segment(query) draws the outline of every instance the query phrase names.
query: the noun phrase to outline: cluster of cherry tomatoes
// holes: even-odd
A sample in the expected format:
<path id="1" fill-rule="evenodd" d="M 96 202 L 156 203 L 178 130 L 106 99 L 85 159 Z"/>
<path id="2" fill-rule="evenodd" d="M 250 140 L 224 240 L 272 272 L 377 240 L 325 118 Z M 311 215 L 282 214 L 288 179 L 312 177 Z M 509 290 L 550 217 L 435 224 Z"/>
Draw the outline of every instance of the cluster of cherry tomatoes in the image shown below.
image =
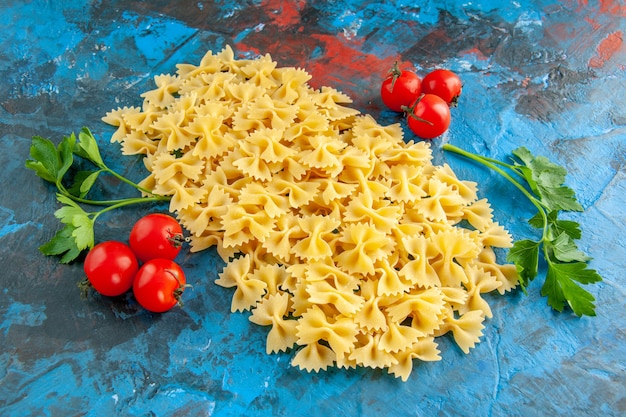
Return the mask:
<path id="1" fill-rule="evenodd" d="M 154 213 L 143 217 L 134 224 L 129 237 L 129 244 L 113 240 L 98 243 L 87 254 L 84 263 L 84 271 L 91 287 L 101 294 L 107 296 L 119 296 L 132 289 L 135 299 L 145 309 L 154 312 L 164 312 L 179 304 L 182 293 L 187 286 L 184 271 L 174 260 L 180 251 L 184 240 L 182 228 L 174 218 L 166 214 Z"/>
<path id="2" fill-rule="evenodd" d="M 451 117 L 450 108 L 455 106 L 462 89 L 461 79 L 454 72 L 444 69 L 437 69 L 429 73 L 422 79 L 414 72 L 409 70 L 401 70 L 396 63 L 388 73 L 381 86 L 381 97 L 385 105 L 393 111 L 406 113 L 407 127 L 417 136 L 423 139 L 432 139 L 444 133 L 449 128 Z"/>

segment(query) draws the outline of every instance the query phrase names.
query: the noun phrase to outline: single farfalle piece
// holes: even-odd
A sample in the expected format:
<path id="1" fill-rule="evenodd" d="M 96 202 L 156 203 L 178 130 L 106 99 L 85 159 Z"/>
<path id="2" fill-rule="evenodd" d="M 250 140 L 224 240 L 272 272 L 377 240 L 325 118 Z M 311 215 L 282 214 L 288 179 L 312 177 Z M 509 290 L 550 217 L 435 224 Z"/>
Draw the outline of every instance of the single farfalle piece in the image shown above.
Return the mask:
<path id="1" fill-rule="evenodd" d="M 511 235 L 503 226 L 496 222 L 491 222 L 487 227 L 483 229 L 479 235 L 479 238 L 483 246 L 488 247 L 511 248 L 513 245 L 513 240 Z"/>
<path id="2" fill-rule="evenodd" d="M 306 71 L 304 69 L 287 67 L 288 68 L 276 68 L 273 73 L 273 76 L 279 80 L 279 86 L 271 95 L 272 99 L 290 104 L 295 103 L 299 97 L 306 93 L 308 89 L 308 81 L 313 77 Z"/>
<path id="3" fill-rule="evenodd" d="M 168 152 L 184 149 L 190 145 L 195 141 L 196 136 L 187 130 L 188 120 L 184 111 L 180 110 L 174 110 L 160 116 L 152 123 L 151 127 L 162 139 L 166 144 L 166 148 Z"/>
<path id="4" fill-rule="evenodd" d="M 379 230 L 388 233 L 397 225 L 402 215 L 402 207 L 398 205 L 392 204 L 389 200 L 375 197 L 371 192 L 362 192 L 352 198 L 347 205 L 343 220 L 347 223 L 367 223 Z"/>
<path id="5" fill-rule="evenodd" d="M 282 172 L 274 175 L 267 185 L 267 188 L 270 193 L 287 196 L 290 207 L 294 209 L 299 208 L 303 206 L 314 199 L 320 184 L 313 181 L 295 181 L 286 173 Z"/>
<path id="6" fill-rule="evenodd" d="M 249 320 L 254 323 L 263 326 L 271 326 L 266 339 L 266 353 L 269 354 L 276 352 L 285 351 L 293 347 L 297 342 L 296 331 L 297 320 L 292 319 L 288 319 L 289 311 L 289 295 L 285 293 L 275 293 L 261 299 L 253 310 Z"/>
<path id="7" fill-rule="evenodd" d="M 431 264 L 443 286 L 461 286 L 461 284 L 467 282 L 467 276 L 462 266 L 476 258 L 482 249 L 475 234 L 460 228 L 455 228 L 444 232 L 437 233 L 429 238 L 440 256 L 433 260 Z"/>
<path id="8" fill-rule="evenodd" d="M 463 197 L 450 186 L 440 180 L 431 177 L 427 182 L 424 191 L 427 195 L 415 201 L 414 204 L 418 211 L 424 215 L 427 219 L 433 222 L 445 222 L 451 219 L 460 219 L 463 215 L 463 208 L 465 204 Z"/>
<path id="9" fill-rule="evenodd" d="M 381 160 L 391 167 L 395 165 L 409 165 L 419 167 L 429 166 L 432 159 L 432 148 L 424 141 L 416 142 L 412 140 L 404 144 L 397 144 L 389 148 L 379 156 Z"/>
<path id="10" fill-rule="evenodd" d="M 300 162 L 310 168 L 315 168 L 328 172 L 329 175 L 334 176 L 338 174 L 342 169 L 342 165 L 339 157 L 341 150 L 348 145 L 344 142 L 339 140 L 335 137 L 321 134 L 310 137 L 310 149 L 304 150 L 300 152 Z"/>
<path id="11" fill-rule="evenodd" d="M 362 283 L 360 289 L 360 293 L 364 300 L 363 304 L 356 313 L 353 320 L 358 324 L 361 329 L 367 332 L 380 331 L 386 331 L 388 328 L 386 316 L 381 305 L 387 299 L 378 295 L 378 281 L 374 280 L 367 280 Z"/>
<path id="12" fill-rule="evenodd" d="M 308 262 L 303 265 L 303 275 L 308 284 L 321 281 L 327 281 L 332 284 L 334 288 L 339 289 L 345 292 L 354 292 L 358 290 L 360 281 L 358 277 L 345 272 L 331 261 L 326 259 Z"/>
<path id="13" fill-rule="evenodd" d="M 322 204 L 329 205 L 333 202 L 340 201 L 353 194 L 357 187 L 357 184 L 348 184 L 339 182 L 331 178 L 316 178 L 311 180 L 312 182 L 320 184 L 318 192 L 318 196 Z"/>
<path id="14" fill-rule="evenodd" d="M 468 282 L 464 285 L 468 294 L 467 302 L 459 309 L 459 313 L 463 314 L 469 311 L 476 310 L 481 311 L 485 317 L 492 318 L 493 314 L 487 301 L 483 298 L 481 294 L 488 293 L 496 290 L 503 284 L 496 280 L 494 276 L 475 266 L 471 266 L 465 269 L 468 277 Z"/>
<path id="15" fill-rule="evenodd" d="M 301 228 L 296 217 L 290 214 L 285 214 L 278 217 L 274 226 L 266 238 L 261 244 L 268 252 L 278 259 L 284 262 L 291 262 L 292 257 L 291 248 L 300 240 L 306 237 L 306 233 Z"/>
<path id="16" fill-rule="evenodd" d="M 215 54 L 210 50 L 204 54 L 197 66 L 192 64 L 184 63 L 176 64 L 178 76 L 182 79 L 192 78 L 200 74 L 208 74 L 221 72 L 224 67 L 224 63 L 220 57 L 221 53 Z M 230 49 L 230 52 L 233 52 L 229 45 L 224 49 Z"/>
<path id="17" fill-rule="evenodd" d="M 440 352 L 438 346 L 433 337 L 426 337 L 422 338 L 419 338 L 418 341 L 408 348 L 395 354 L 394 356 L 398 362 L 389 366 L 389 372 L 403 381 L 407 381 L 413 370 L 413 360 L 418 359 L 422 361 L 437 361 L 441 360 Z"/>
<path id="18" fill-rule="evenodd" d="M 245 77 L 248 83 L 268 90 L 273 89 L 278 85 L 278 81 L 274 79 L 272 74 L 277 65 L 277 63 L 273 61 L 268 53 L 257 59 L 251 60 L 245 65 L 241 66 L 239 70 Z"/>
<path id="19" fill-rule="evenodd" d="M 380 341 L 383 336 L 379 333 L 366 333 L 359 335 L 359 343 L 350 354 L 348 358 L 354 361 L 357 365 L 372 368 L 377 368 L 382 369 L 387 368 L 397 363 L 397 359 L 388 351 L 380 347 Z"/>
<path id="20" fill-rule="evenodd" d="M 463 207 L 462 211 L 463 211 L 462 219 L 466 220 L 471 226 L 480 231 L 484 231 L 492 224 L 493 210 L 487 199 L 480 199 L 467 206 Z"/>
<path id="21" fill-rule="evenodd" d="M 123 142 L 124 138 L 133 130 L 133 126 L 125 120 L 124 116 L 127 114 L 132 114 L 139 113 L 141 110 L 137 107 L 121 107 L 106 113 L 104 117 L 102 117 L 102 121 L 112 126 L 118 127 L 112 135 L 110 139 L 111 143 L 118 142 Z"/>
<path id="22" fill-rule="evenodd" d="M 143 93 L 140 96 L 150 105 L 163 109 L 167 108 L 173 104 L 177 97 L 180 85 L 180 78 L 174 75 L 165 74 L 161 74 L 154 77 L 154 81 L 157 88 Z"/>
<path id="23" fill-rule="evenodd" d="M 385 232 L 381 231 L 372 225 L 363 223 L 353 223 L 345 226 L 341 232 L 337 244 L 340 251 L 333 257 L 337 265 L 349 273 L 359 273 L 364 275 L 373 274 L 375 271 L 375 262 L 389 255 L 392 251 L 394 246 L 393 242 Z"/>
<path id="24" fill-rule="evenodd" d="M 441 285 L 441 281 L 437 272 L 431 263 L 439 256 L 439 252 L 429 239 L 421 234 L 407 237 L 402 240 L 403 246 L 406 250 L 409 256 L 409 260 L 403 265 L 398 274 L 406 280 L 415 285 L 425 288 L 430 288 Z"/>
<path id="25" fill-rule="evenodd" d="M 389 258 L 383 258 L 383 259 L 376 261 L 374 265 L 375 269 L 373 279 L 375 279 L 377 283 L 377 295 L 382 296 L 393 296 L 401 294 L 409 290 L 414 284 L 400 276 L 399 269 L 392 265 Z"/>
<path id="26" fill-rule="evenodd" d="M 169 203 L 169 210 L 172 212 L 178 212 L 199 203 L 205 199 L 208 193 L 208 190 L 188 180 L 182 173 L 179 173 L 174 176 L 161 183 L 154 184 L 153 190 L 156 194 L 163 195 L 168 195 L 172 197 Z"/>
<path id="27" fill-rule="evenodd" d="M 192 151 L 192 155 L 207 159 L 215 158 L 225 154 L 236 147 L 237 143 L 234 137 L 226 134 L 227 131 L 223 123 L 224 119 L 222 116 L 198 115 L 188 124 L 187 131 L 198 139 Z"/>
<path id="28" fill-rule="evenodd" d="M 121 115 L 124 121 L 131 131 L 139 132 L 147 135 L 151 140 L 152 138 L 153 131 L 151 127 L 152 124 L 164 111 L 151 108 L 143 110 L 137 107 L 129 107 Z"/>
<path id="29" fill-rule="evenodd" d="M 427 195 L 423 188 L 426 177 L 423 173 L 421 166 L 401 164 L 390 167 L 390 176 L 392 183 L 386 195 L 391 201 L 400 203 L 413 202 Z"/>
<path id="30" fill-rule="evenodd" d="M 326 305 L 335 309 L 341 314 L 348 316 L 352 316 L 360 309 L 364 302 L 363 297 L 357 294 L 352 291 L 348 291 L 342 288 L 336 288 L 331 281 L 323 280 L 308 283 L 306 290 L 309 294 L 309 302 L 318 305 Z"/>
<path id="31" fill-rule="evenodd" d="M 132 130 L 121 139 L 122 149 L 122 155 L 148 155 L 157 153 L 159 143 L 151 139 L 143 132 L 136 130 Z"/>
<path id="32" fill-rule="evenodd" d="M 387 126 L 382 126 L 370 115 L 361 115 L 355 119 L 352 129 L 353 138 L 352 142 L 355 147 L 367 153 L 371 159 L 379 158 L 395 146 L 402 143 L 403 133 L 400 124 L 394 124 Z"/>
<path id="33" fill-rule="evenodd" d="M 480 340 L 484 327 L 483 322 L 485 318 L 481 310 L 473 310 L 465 313 L 458 317 L 451 315 L 446 316 L 444 323 L 435 335 L 439 336 L 451 331 L 456 343 L 466 355 L 470 349 L 474 347 Z"/>
<path id="34" fill-rule="evenodd" d="M 231 301 L 231 312 L 242 311 L 248 310 L 255 306 L 261 299 L 266 292 L 267 284 L 260 280 L 251 277 L 251 274 L 253 266 L 249 255 L 245 255 L 234 260 L 226 265 L 215 281 L 217 285 L 227 288 L 236 288 Z"/>
<path id="35" fill-rule="evenodd" d="M 241 189 L 238 200 L 238 205 L 256 207 L 265 211 L 269 217 L 274 218 L 278 217 L 286 213 L 290 208 L 288 198 L 283 195 L 275 193 L 270 193 L 264 184 L 255 181 L 247 184 Z"/>
<path id="36" fill-rule="evenodd" d="M 274 101 L 269 95 L 263 95 L 246 104 L 245 113 L 240 114 L 241 119 L 236 121 L 239 129 L 249 130 L 254 126 L 264 126 L 268 128 L 277 129 L 282 131 L 288 127 L 294 122 L 297 112 L 297 107 L 280 101 Z"/>
<path id="37" fill-rule="evenodd" d="M 336 360 L 337 356 L 331 348 L 316 341 L 306 345 L 297 351 L 291 362 L 292 366 L 297 367 L 302 370 L 318 372 L 321 370 L 327 370 L 328 366 L 333 366 Z"/>
<path id="38" fill-rule="evenodd" d="M 318 90 L 310 94 L 313 101 L 318 107 L 317 111 L 323 115 L 332 122 L 347 120 L 351 120 L 351 118 L 361 113 L 354 108 L 342 105 L 352 103 L 352 99 L 348 96 L 329 86 L 323 86 Z"/>
<path id="39" fill-rule="evenodd" d="M 399 322 L 389 319 L 387 320 L 387 329 L 381 335 L 379 343 L 379 348 L 386 352 L 395 353 L 406 349 L 418 341 L 418 338 L 424 335 L 417 329 L 408 325 L 404 325 Z"/>
<path id="40" fill-rule="evenodd" d="M 283 285 L 289 278 L 289 274 L 284 265 L 266 263 L 257 267 L 251 274 L 251 278 L 266 283 L 267 295 L 274 295 L 284 292 Z"/>
<path id="41" fill-rule="evenodd" d="M 222 218 L 222 224 L 224 232 L 224 245 L 227 247 L 235 247 L 253 240 L 263 242 L 270 234 L 276 222 L 276 218 L 272 218 L 261 208 L 254 206 L 244 206 L 236 204 L 228 207 L 227 211 Z"/>
<path id="42" fill-rule="evenodd" d="M 301 140 L 310 141 L 310 137 L 331 132 L 329 121 L 325 116 L 316 112 L 308 114 L 301 119 L 296 119 L 290 126 L 285 129 L 284 136 L 285 140 L 293 143 Z"/>
<path id="43" fill-rule="evenodd" d="M 513 264 L 499 264 L 493 248 L 489 247 L 485 247 L 479 254 L 477 258 L 471 261 L 469 265 L 478 267 L 490 274 L 501 284 L 497 289 L 500 294 L 504 294 L 510 291 L 519 284 L 519 275 L 515 265 Z"/>
<path id="44" fill-rule="evenodd" d="M 346 316 L 328 317 L 319 306 L 314 305 L 299 317 L 297 328 L 298 344 L 305 345 L 318 342 L 322 340 L 326 341 L 332 350 L 337 356 L 341 356 L 350 352 L 356 340 L 357 331 L 357 326 L 351 318 Z"/>
<path id="45" fill-rule="evenodd" d="M 469 204 L 477 200 L 477 183 L 472 181 L 459 180 L 455 173 L 448 164 L 443 164 L 435 169 L 432 176 L 446 184 L 461 196 L 465 204 Z"/>
<path id="46" fill-rule="evenodd" d="M 283 130 L 272 128 L 265 128 L 254 131 L 241 144 L 242 149 L 247 154 L 258 154 L 261 159 L 267 163 L 274 163 L 281 162 L 289 157 L 293 157 L 297 152 L 282 142 Z"/>
<path id="47" fill-rule="evenodd" d="M 181 175 L 186 179 L 178 181 L 183 184 L 188 181 L 198 181 L 205 169 L 205 164 L 203 160 L 195 156 L 190 151 L 179 157 L 168 153 L 161 153 L 155 157 L 152 167 L 156 179 L 158 184 L 163 184 L 167 181 Z"/>
<path id="48" fill-rule="evenodd" d="M 222 230 L 221 217 L 225 215 L 228 207 L 233 201 L 231 197 L 222 189 L 216 186 L 210 189 L 207 196 L 198 203 L 180 210 L 179 213 L 179 219 L 186 229 L 196 236 L 200 236 L 207 231 L 218 233 Z"/>
<path id="49" fill-rule="evenodd" d="M 291 250 L 291 253 L 303 260 L 317 260 L 332 256 L 334 249 L 331 243 L 335 237 L 334 232 L 340 225 L 339 221 L 330 217 L 313 215 L 299 218 L 298 223 L 306 237 L 298 241 Z"/>
<path id="50" fill-rule="evenodd" d="M 244 103 L 248 103 L 264 95 L 267 91 L 262 87 L 253 85 L 247 82 L 235 79 L 225 86 L 226 95 L 225 99 L 232 101 L 235 109 L 245 113 L 240 113 L 238 117 L 244 117 L 246 111 Z M 247 130 L 244 125 L 242 128 L 236 130 Z"/>
<path id="51" fill-rule="evenodd" d="M 409 293 L 402 296 L 394 302 L 386 307 L 385 311 L 390 318 L 396 322 L 403 322 L 409 317 L 411 321 L 411 327 L 416 330 L 418 337 L 423 337 L 432 335 L 443 323 L 444 314 L 446 306 L 442 292 L 437 287 L 423 290 L 414 289 Z"/>

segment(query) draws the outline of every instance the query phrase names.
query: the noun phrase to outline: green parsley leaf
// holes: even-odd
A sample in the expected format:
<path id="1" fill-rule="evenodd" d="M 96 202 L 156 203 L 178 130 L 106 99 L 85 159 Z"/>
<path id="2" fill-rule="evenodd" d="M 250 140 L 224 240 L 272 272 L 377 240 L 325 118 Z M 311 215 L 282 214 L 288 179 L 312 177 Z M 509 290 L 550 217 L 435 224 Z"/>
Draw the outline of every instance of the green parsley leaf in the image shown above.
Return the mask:
<path id="1" fill-rule="evenodd" d="M 33 136 L 30 148 L 30 155 L 32 159 L 26 160 L 26 167 L 34 171 L 38 176 L 47 181 L 52 183 L 56 183 L 58 174 L 61 164 L 61 160 L 58 152 L 53 142 L 40 136 Z"/>
<path id="2" fill-rule="evenodd" d="M 538 267 L 540 243 L 526 239 L 524 240 L 518 240 L 514 242 L 513 246 L 509 251 L 507 255 L 507 260 L 514 263 L 516 265 L 521 285 L 525 287 L 535 278 L 538 272 Z"/>
<path id="3" fill-rule="evenodd" d="M 77 246 L 76 241 L 73 235 L 75 227 L 68 223 L 63 229 L 58 230 L 53 238 L 38 248 L 45 256 L 61 256 L 60 263 L 69 263 L 74 260 L 80 255 L 81 251 Z"/>
<path id="4" fill-rule="evenodd" d="M 542 294 L 548 298 L 548 304 L 557 311 L 562 311 L 566 302 L 570 306 L 576 315 L 580 316 L 584 315 L 595 316 L 595 306 L 593 303 L 595 299 L 592 294 L 575 283 L 578 282 L 585 284 L 601 281 L 602 279 L 596 271 L 587 268 L 587 264 L 583 262 L 577 262 L 573 263 L 549 263 L 546 279 L 542 288 Z"/>
<path id="5" fill-rule="evenodd" d="M 97 142 L 95 138 L 89 129 L 85 127 L 83 127 L 79 134 L 79 138 L 73 151 L 79 156 L 84 158 L 90 161 L 99 167 L 104 167 L 105 165 L 101 156 Z"/>
<path id="6" fill-rule="evenodd" d="M 75 216 L 73 219 L 72 224 L 75 228 L 72 234 L 76 242 L 76 246 L 81 250 L 89 249 L 93 248 L 94 244 L 94 229 L 93 231 L 94 222 L 89 216 L 85 215 L 86 216 Z"/>
<path id="7" fill-rule="evenodd" d="M 94 246 L 94 242 L 93 221 L 89 213 L 85 212 L 79 205 L 70 198 L 60 194 L 57 194 L 57 200 L 64 204 L 61 208 L 57 209 L 54 214 L 61 222 L 73 226 L 72 234 L 71 236 L 75 239 L 76 247 L 80 250 L 89 249 Z"/>
<path id="8" fill-rule="evenodd" d="M 57 194 L 57 200 L 64 205 L 55 211 L 55 216 L 63 223 L 68 224 L 72 224 L 74 217 L 79 216 L 87 216 L 87 213 L 75 202 L 70 198 L 66 196 L 61 194 Z"/>
<path id="9" fill-rule="evenodd" d="M 566 175 L 567 171 L 562 167 L 541 156 L 536 157 L 524 146 L 513 151 L 512 154 L 520 160 L 524 165 L 520 165 L 517 161 L 514 166 L 520 171 L 534 193 L 540 197 L 542 204 L 551 211 L 555 210 L 582 211 L 582 207 L 576 200 L 574 191 L 570 188 L 564 185 Z"/>
<path id="10" fill-rule="evenodd" d="M 61 162 L 57 173 L 57 185 L 61 186 L 63 178 L 67 172 L 74 162 L 73 151 L 75 145 L 76 139 L 74 135 L 64 137 L 60 143 L 59 142 L 58 151 L 59 157 Z"/>
<path id="11" fill-rule="evenodd" d="M 80 198 L 84 198 L 89 192 L 97 180 L 102 170 L 97 171 L 80 171 L 75 174 L 74 178 L 74 182 L 68 190 L 69 193 Z"/>
<path id="12" fill-rule="evenodd" d="M 592 259 L 583 252 L 579 250 L 576 244 L 573 240 L 567 233 L 563 232 L 558 235 L 555 240 L 546 240 L 544 243 L 553 254 L 555 258 L 562 262 L 572 262 L 576 261 L 581 262 L 585 262 Z"/>
<path id="13" fill-rule="evenodd" d="M 558 219 L 558 211 L 553 211 L 547 214 L 547 224 L 550 228 L 551 238 L 555 237 L 562 233 L 565 233 L 575 240 L 582 238 L 582 232 L 579 224 L 574 221 L 562 220 Z M 532 226 L 540 229 L 544 227 L 544 219 L 540 212 L 539 212 L 527 222 Z"/>

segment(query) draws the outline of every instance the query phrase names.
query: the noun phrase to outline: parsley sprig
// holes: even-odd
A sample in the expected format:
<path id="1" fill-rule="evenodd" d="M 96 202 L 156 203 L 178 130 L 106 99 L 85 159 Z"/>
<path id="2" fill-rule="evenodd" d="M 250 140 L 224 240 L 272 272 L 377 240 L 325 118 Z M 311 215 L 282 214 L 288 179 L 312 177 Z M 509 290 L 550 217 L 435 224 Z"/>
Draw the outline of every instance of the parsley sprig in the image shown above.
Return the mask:
<path id="1" fill-rule="evenodd" d="M 50 140 L 36 135 L 32 139 L 29 158 L 24 165 L 44 180 L 55 185 L 58 191 L 56 195 L 57 201 L 63 205 L 54 214 L 64 225 L 51 239 L 39 248 L 43 254 L 51 256 L 61 256 L 60 262 L 68 263 L 74 260 L 85 250 L 91 249 L 94 245 L 94 224 L 99 216 L 115 209 L 134 204 L 151 202 L 168 201 L 170 197 L 157 195 L 126 178 L 107 166 L 103 160 L 96 139 L 88 128 L 82 128 L 77 138 L 74 133 L 64 137 L 57 146 Z M 102 174 L 110 174 L 141 192 L 143 196 L 109 200 L 94 200 L 86 196 Z M 89 162 L 91 169 L 81 171 L 78 167 L 81 159 Z M 90 212 L 84 210 L 83 205 L 104 207 L 99 210 Z"/>
<path id="2" fill-rule="evenodd" d="M 592 259 L 579 249 L 574 241 L 582 237 L 580 225 L 574 221 L 559 219 L 559 214 L 564 211 L 584 211 L 577 200 L 574 191 L 565 185 L 566 169 L 541 156 L 535 156 L 524 146 L 513 151 L 511 164 L 469 152 L 450 144 L 444 144 L 443 149 L 464 156 L 493 170 L 503 176 L 522 192 L 537 209 L 537 213 L 528 221 L 530 225 L 542 231 L 540 240 L 524 239 L 515 241 L 507 256 L 507 260 L 515 264 L 518 272 L 520 285 L 525 294 L 528 285 L 538 274 L 540 256 L 545 262 L 547 269 L 541 293 L 553 309 L 561 312 L 567 304 L 577 316 L 595 316 L 594 296 L 579 285 L 600 282 L 603 278 L 594 270 L 588 268 L 588 261 Z"/>

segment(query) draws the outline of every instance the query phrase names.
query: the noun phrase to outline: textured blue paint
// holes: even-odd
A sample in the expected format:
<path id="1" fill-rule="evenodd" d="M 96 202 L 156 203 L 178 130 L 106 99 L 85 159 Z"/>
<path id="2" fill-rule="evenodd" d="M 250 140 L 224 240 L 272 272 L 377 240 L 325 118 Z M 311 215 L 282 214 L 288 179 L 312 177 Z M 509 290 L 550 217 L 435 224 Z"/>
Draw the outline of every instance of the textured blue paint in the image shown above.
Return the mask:
<path id="1" fill-rule="evenodd" d="M 602 41 L 613 32 L 626 32 L 623 6 L 617 1 L 593 5 L 580 1 L 394 1 L 343 0 L 334 2 L 225 1 L 221 2 L 70 1 L 3 2 L 0 10 L 0 131 L 2 191 L 0 195 L 0 256 L 3 266 L 0 282 L 0 407 L 2 416 L 324 416 L 541 416 L 545 415 L 614 416 L 626 414 L 625 277 L 626 176 L 625 172 L 626 110 L 624 103 L 626 50 L 623 45 L 599 66 L 589 66 Z M 112 129 L 99 121 L 113 107 L 141 105 L 139 94 L 153 87 L 154 75 L 174 72 L 177 62 L 196 63 L 209 48 L 215 51 L 230 43 L 241 56 L 251 57 L 268 52 L 281 64 L 311 68 L 314 80 L 333 81 L 333 86 L 350 94 L 356 107 L 375 116 L 382 123 L 398 123 L 400 117 L 382 108 L 377 87 L 386 65 L 397 59 L 423 72 L 445 66 L 460 73 L 465 87 L 448 133 L 433 142 L 436 163 L 448 162 L 461 178 L 479 181 L 481 195 L 490 198 L 498 221 L 506 225 L 517 239 L 537 233 L 524 223 L 534 213 L 522 196 L 496 175 L 438 149 L 442 141 L 502 159 L 521 144 L 568 167 L 568 184 L 575 190 L 586 211 L 569 215 L 584 226 L 580 247 L 595 258 L 591 263 L 606 279 L 591 290 L 598 300 L 597 318 L 581 318 L 551 312 L 539 293 L 541 281 L 531 283 L 528 296 L 515 292 L 504 297 L 488 296 L 495 317 L 487 322 L 482 342 L 466 356 L 446 337 L 441 338 L 442 362 L 418 363 L 406 384 L 376 369 L 338 370 L 308 374 L 289 366 L 291 354 L 265 354 L 266 329 L 250 324 L 246 314 L 230 314 L 230 291 L 212 284 L 224 264 L 213 252 L 179 255 L 194 289 L 185 292 L 185 307 L 160 316 L 141 311 L 131 296 L 81 300 L 74 284 L 82 278 L 81 264 L 63 266 L 36 251 L 56 230 L 54 190 L 23 167 L 32 134 L 56 139 L 87 124 L 100 138 L 105 161 L 135 179 L 144 177 L 142 161 L 124 157 L 107 141 Z M 106 216 L 97 230 L 99 239 L 120 238 L 145 211 L 163 210 L 163 205 L 123 211 Z M 122 196 L 129 192 L 109 178 L 97 192 Z"/>

